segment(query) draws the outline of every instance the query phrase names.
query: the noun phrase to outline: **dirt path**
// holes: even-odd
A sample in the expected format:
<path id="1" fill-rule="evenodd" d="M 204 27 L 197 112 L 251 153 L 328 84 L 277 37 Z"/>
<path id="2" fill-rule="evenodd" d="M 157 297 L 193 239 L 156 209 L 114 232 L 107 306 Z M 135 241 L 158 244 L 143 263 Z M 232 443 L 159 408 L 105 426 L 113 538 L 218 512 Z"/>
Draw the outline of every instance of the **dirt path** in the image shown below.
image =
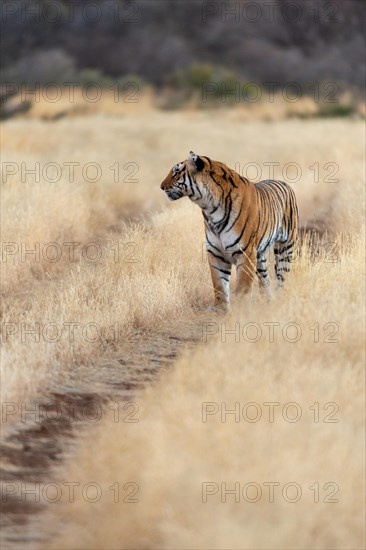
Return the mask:
<path id="1" fill-rule="evenodd" d="M 157 381 L 159 377 L 171 367 L 179 354 L 188 347 L 193 347 L 199 338 L 198 319 L 196 323 L 190 324 L 182 334 L 178 331 L 161 333 L 153 337 L 147 336 L 136 344 L 125 346 L 114 359 L 91 366 L 84 366 L 74 370 L 72 378 L 59 384 L 56 380 L 43 399 L 27 405 L 27 410 L 34 408 L 37 414 L 31 414 L 3 430 L 1 471 L 2 489 L 2 520 L 1 524 L 2 540 L 2 548 L 17 549 L 37 546 L 37 542 L 43 541 L 43 536 L 36 527 L 41 513 L 47 507 L 43 501 L 35 502 L 35 497 L 25 498 L 24 491 L 19 490 L 22 483 L 31 486 L 52 482 L 59 467 L 73 457 L 73 451 L 95 425 L 95 420 L 129 402 L 134 403 L 131 407 L 131 412 L 138 407 L 139 391 Z"/>

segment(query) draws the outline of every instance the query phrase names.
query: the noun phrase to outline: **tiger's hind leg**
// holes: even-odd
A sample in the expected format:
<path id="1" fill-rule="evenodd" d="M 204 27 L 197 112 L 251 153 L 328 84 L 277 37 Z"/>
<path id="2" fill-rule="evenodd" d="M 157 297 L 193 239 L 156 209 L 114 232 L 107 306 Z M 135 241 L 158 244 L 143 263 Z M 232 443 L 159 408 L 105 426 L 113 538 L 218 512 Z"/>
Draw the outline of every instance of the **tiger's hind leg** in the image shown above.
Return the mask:
<path id="1" fill-rule="evenodd" d="M 260 288 L 267 296 L 269 299 L 271 296 L 271 290 L 270 279 L 268 273 L 267 263 L 268 257 L 268 250 L 265 252 L 257 254 L 257 262 L 256 271 L 259 281 Z"/>
<path id="2" fill-rule="evenodd" d="M 275 259 L 275 270 L 277 281 L 277 286 L 282 287 L 287 276 L 290 271 L 290 265 L 294 249 L 294 243 L 287 241 L 285 242 L 279 242 L 275 243 L 274 249 Z"/>

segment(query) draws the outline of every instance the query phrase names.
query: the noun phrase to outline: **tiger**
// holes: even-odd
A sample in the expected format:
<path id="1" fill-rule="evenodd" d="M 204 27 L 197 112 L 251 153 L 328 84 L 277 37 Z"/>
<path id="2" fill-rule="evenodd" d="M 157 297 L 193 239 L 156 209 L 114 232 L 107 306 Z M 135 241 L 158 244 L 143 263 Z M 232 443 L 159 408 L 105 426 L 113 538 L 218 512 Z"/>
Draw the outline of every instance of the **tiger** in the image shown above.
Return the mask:
<path id="1" fill-rule="evenodd" d="M 270 298 L 271 294 L 270 279 L 268 275 L 267 263 L 270 247 L 274 246 L 275 264 L 275 271 L 278 287 L 282 287 L 289 270 L 298 235 L 298 208 L 294 191 L 286 182 L 275 180 L 264 180 L 255 183 L 240 175 L 223 163 L 204 156 L 200 156 L 191 151 L 187 159 L 173 166 L 160 186 L 170 200 L 174 201 L 186 196 L 201 208 L 205 224 L 206 248 L 214 292 L 214 304 L 209 308 L 215 311 L 220 310 L 227 310 L 230 304 L 230 279 L 232 266 L 236 267 L 236 282 L 235 295 L 249 293 L 255 279 L 259 280 L 260 287 Z"/>

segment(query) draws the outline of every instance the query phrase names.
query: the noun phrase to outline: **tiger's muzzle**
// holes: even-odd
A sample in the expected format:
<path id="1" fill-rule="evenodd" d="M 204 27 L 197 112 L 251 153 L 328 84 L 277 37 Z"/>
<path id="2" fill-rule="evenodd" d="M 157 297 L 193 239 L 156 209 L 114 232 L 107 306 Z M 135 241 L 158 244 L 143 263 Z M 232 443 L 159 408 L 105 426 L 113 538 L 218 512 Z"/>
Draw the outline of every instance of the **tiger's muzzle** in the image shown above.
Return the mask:
<path id="1" fill-rule="evenodd" d="M 169 200 L 173 201 L 178 199 L 182 197 L 184 195 L 183 194 L 180 189 L 173 185 L 168 187 L 169 183 L 167 183 L 165 179 L 160 186 L 160 187 L 165 193 L 169 199 Z"/>
<path id="2" fill-rule="evenodd" d="M 169 190 L 165 190 L 165 192 L 169 200 L 174 201 L 182 197 L 183 195 L 180 191 L 173 189 L 167 189 Z"/>

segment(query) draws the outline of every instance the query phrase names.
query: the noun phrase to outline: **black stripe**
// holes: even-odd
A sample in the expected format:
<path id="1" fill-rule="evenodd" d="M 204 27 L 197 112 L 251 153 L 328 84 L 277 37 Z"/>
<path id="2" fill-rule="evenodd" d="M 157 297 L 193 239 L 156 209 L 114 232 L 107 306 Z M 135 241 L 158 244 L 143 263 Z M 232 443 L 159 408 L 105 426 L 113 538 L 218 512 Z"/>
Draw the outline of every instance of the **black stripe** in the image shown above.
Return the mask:
<path id="1" fill-rule="evenodd" d="M 243 227 L 241 232 L 239 236 L 233 243 L 226 247 L 225 246 L 225 250 L 226 250 L 236 245 L 241 239 L 245 230 L 249 217 L 249 214 L 248 216 Z"/>
<path id="2" fill-rule="evenodd" d="M 225 213 L 223 219 L 219 222 L 217 223 L 221 226 L 219 227 L 218 228 L 218 233 L 220 234 L 227 225 L 229 221 L 231 213 L 232 206 L 231 191 L 227 197 L 226 196 L 225 203 L 225 208 L 224 206 Z"/>
<path id="3" fill-rule="evenodd" d="M 208 250 L 207 249 L 208 254 L 209 252 L 210 254 L 224 263 L 228 264 L 229 266 L 229 262 L 224 258 L 221 256 L 213 253 L 212 251 Z"/>
<path id="4" fill-rule="evenodd" d="M 215 212 L 216 212 L 220 205 L 220 203 L 210 212 L 210 216 L 211 215 Z"/>
<path id="5" fill-rule="evenodd" d="M 293 247 L 293 243 L 288 244 L 287 246 L 283 247 L 280 248 L 280 252 L 282 255 L 282 253 L 287 251 L 288 250 Z"/>
<path id="6" fill-rule="evenodd" d="M 229 228 L 227 228 L 225 232 L 226 232 L 230 231 L 233 226 L 234 226 L 236 222 L 239 218 L 241 214 L 243 205 L 243 203 L 241 203 L 239 212 L 238 214 L 232 223 Z"/>
<path id="7" fill-rule="evenodd" d="M 231 275 L 231 271 L 224 270 L 219 268 L 215 266 L 210 265 L 212 266 L 210 267 L 220 272 L 230 276 Z"/>
<path id="8" fill-rule="evenodd" d="M 232 177 L 231 174 L 228 178 L 229 181 L 234 188 L 238 188 L 237 187 L 234 182 Z"/>
<path id="9" fill-rule="evenodd" d="M 202 156 L 202 158 L 206 159 L 208 163 L 209 167 L 210 171 L 211 169 L 212 163 L 210 158 L 205 156 Z"/>
<path id="10" fill-rule="evenodd" d="M 190 176 L 188 172 L 187 171 L 187 175 L 190 187 L 192 194 L 191 196 L 195 195 L 194 194 L 193 186 L 192 185 L 192 181 Z"/>
<path id="11" fill-rule="evenodd" d="M 214 182 L 214 183 L 220 187 L 224 193 L 223 188 L 220 182 L 216 180 L 214 176 L 216 175 L 212 170 L 211 172 L 210 170 L 209 175 Z"/>
<path id="12" fill-rule="evenodd" d="M 211 243 L 209 239 L 208 238 L 207 233 L 206 236 L 206 240 L 209 245 L 213 248 L 219 252 L 221 252 L 221 250 Z"/>

